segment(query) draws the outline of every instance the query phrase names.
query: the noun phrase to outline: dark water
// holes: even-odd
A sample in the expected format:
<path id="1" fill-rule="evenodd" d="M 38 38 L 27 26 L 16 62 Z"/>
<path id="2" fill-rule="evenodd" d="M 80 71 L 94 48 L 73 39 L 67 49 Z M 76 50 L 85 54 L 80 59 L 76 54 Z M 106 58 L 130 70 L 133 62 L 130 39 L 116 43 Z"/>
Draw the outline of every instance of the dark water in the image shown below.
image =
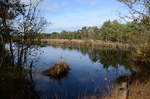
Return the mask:
<path id="1" fill-rule="evenodd" d="M 117 78 L 123 75 L 130 75 L 131 73 L 130 69 L 124 66 L 127 64 L 127 60 L 126 60 L 122 58 L 126 58 L 127 52 L 117 51 L 112 51 L 114 50 L 109 51 L 105 50 L 93 50 L 91 49 L 89 50 L 85 48 L 81 49 L 73 49 L 57 47 L 47 46 L 45 47 L 41 47 L 40 50 L 44 53 L 40 54 L 37 54 L 38 61 L 34 64 L 35 66 L 33 76 L 35 86 L 34 88 L 40 97 L 44 97 L 51 98 L 55 96 L 58 97 L 68 98 L 68 99 L 87 96 L 93 96 L 91 95 L 97 96 L 101 96 L 110 91 L 111 90 L 111 86 L 115 81 Z M 41 72 L 48 69 L 48 68 L 52 66 L 56 63 L 60 61 L 61 60 L 65 61 L 69 65 L 71 69 L 67 75 L 65 75 L 65 77 L 58 79 L 53 78 L 45 76 Z"/>
<path id="2" fill-rule="evenodd" d="M 116 81 L 120 76 L 127 75 L 131 75 L 133 71 L 131 70 L 129 57 L 130 55 L 131 54 L 127 51 L 115 50 L 105 50 L 103 49 L 101 50 L 89 48 L 74 48 L 70 47 L 70 48 L 51 46 L 43 46 L 45 47 L 40 47 L 36 52 L 36 57 L 34 56 L 35 60 L 34 67 L 32 72 L 28 77 L 24 78 L 26 80 L 25 81 L 13 79 L 13 81 L 11 80 L 0 80 L 0 89 L 0 96 L 14 95 L 18 93 L 23 97 L 25 98 L 27 94 L 29 99 L 29 97 L 31 97 L 45 99 L 53 99 L 57 98 L 66 99 L 74 99 L 81 98 L 87 96 L 102 96 L 104 95 L 111 90 L 112 85 L 116 83 Z M 61 78 L 58 79 L 50 77 L 43 75 L 43 71 L 48 69 L 58 62 L 60 62 L 58 61 L 62 60 L 66 62 L 70 66 L 70 70 L 66 75 Z M 7 88 L 7 84 L 12 88 L 9 88 L 13 90 L 10 91 L 6 88 L 2 89 L 3 83 Z M 28 81 L 28 78 L 30 78 L 30 81 Z"/>

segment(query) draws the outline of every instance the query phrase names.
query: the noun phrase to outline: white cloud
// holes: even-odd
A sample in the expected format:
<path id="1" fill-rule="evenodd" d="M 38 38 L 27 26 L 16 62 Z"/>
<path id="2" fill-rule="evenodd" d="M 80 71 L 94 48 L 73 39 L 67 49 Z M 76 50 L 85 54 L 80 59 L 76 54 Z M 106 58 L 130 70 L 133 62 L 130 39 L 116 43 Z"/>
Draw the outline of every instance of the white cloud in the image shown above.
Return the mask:
<path id="1" fill-rule="evenodd" d="M 93 6 L 97 5 L 100 0 L 75 0 L 78 2 L 86 3 L 92 6 Z"/>
<path id="2" fill-rule="evenodd" d="M 65 1 L 60 4 L 64 7 L 65 7 L 69 5 L 69 2 Z"/>
<path id="3" fill-rule="evenodd" d="M 45 8 L 44 6 L 43 9 L 49 12 L 55 12 L 61 9 L 62 8 L 67 7 L 69 4 L 69 2 L 64 1 L 62 2 L 50 4 L 48 7 Z M 46 2 L 45 1 L 45 3 L 46 3 Z M 47 3 L 48 3 L 48 2 L 47 1 Z"/>
<path id="4" fill-rule="evenodd" d="M 53 5 L 48 8 L 47 7 L 47 11 L 52 12 L 54 12 L 58 10 L 59 9 L 59 5 L 58 4 L 54 4 L 56 5 Z"/>
<path id="5" fill-rule="evenodd" d="M 29 4 L 30 2 L 30 0 L 21 0 L 21 2 L 25 4 Z M 38 0 L 31 0 L 31 3 L 33 3 L 37 1 Z"/>

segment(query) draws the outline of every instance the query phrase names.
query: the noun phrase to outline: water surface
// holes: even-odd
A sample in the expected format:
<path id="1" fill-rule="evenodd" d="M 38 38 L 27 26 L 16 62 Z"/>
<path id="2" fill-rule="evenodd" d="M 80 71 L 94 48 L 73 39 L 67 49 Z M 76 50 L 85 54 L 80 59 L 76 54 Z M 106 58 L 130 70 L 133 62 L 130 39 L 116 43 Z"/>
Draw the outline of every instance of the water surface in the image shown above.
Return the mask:
<path id="1" fill-rule="evenodd" d="M 33 77 L 34 85 L 34 89 L 37 93 L 40 98 L 46 97 L 47 98 L 62 97 L 60 98 L 69 99 L 73 98 L 75 99 L 79 97 L 92 96 L 103 96 L 103 95 L 111 90 L 111 86 L 115 83 L 117 78 L 124 75 L 129 75 L 133 72 L 128 68 L 128 59 L 127 57 L 129 53 L 124 51 L 116 50 L 99 50 L 83 48 L 70 48 L 51 46 L 43 46 L 45 47 L 40 47 L 40 52 L 36 54 L 37 61 L 34 64 L 34 71 L 32 75 Z M 42 72 L 43 71 L 48 69 L 61 60 L 65 61 L 70 67 L 71 68 L 67 75 L 64 77 L 57 79 L 43 75 Z"/>

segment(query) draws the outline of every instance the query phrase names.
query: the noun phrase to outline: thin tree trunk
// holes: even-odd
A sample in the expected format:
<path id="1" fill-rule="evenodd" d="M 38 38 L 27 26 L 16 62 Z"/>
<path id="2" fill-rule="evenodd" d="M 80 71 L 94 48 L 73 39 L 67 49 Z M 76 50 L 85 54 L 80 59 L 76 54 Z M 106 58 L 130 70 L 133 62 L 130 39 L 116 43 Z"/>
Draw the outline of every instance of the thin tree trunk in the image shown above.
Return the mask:
<path id="1" fill-rule="evenodd" d="M 0 35 L 0 42 L 1 40 L 0 45 L 0 68 L 2 66 L 3 60 L 4 49 L 4 45 L 6 44 L 4 44 L 2 35 Z"/>
<path id="2" fill-rule="evenodd" d="M 12 43 L 12 39 L 10 38 L 9 42 L 10 41 L 9 43 L 10 47 L 11 59 L 12 65 L 13 67 L 15 63 L 14 60 L 15 60 L 14 57 L 14 52 Z"/>

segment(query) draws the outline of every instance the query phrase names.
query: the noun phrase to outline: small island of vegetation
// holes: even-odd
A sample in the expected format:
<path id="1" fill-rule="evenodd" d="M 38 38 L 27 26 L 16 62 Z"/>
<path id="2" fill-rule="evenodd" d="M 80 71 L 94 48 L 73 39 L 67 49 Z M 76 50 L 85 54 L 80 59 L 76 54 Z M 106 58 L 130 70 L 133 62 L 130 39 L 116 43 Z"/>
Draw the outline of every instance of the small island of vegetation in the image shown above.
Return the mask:
<path id="1" fill-rule="evenodd" d="M 47 70 L 43 71 L 43 73 L 44 75 L 49 76 L 56 79 L 60 79 L 66 76 L 68 73 L 70 69 L 69 65 L 66 63 L 62 61 L 59 62 L 55 64 L 53 64 L 55 65 Z"/>

